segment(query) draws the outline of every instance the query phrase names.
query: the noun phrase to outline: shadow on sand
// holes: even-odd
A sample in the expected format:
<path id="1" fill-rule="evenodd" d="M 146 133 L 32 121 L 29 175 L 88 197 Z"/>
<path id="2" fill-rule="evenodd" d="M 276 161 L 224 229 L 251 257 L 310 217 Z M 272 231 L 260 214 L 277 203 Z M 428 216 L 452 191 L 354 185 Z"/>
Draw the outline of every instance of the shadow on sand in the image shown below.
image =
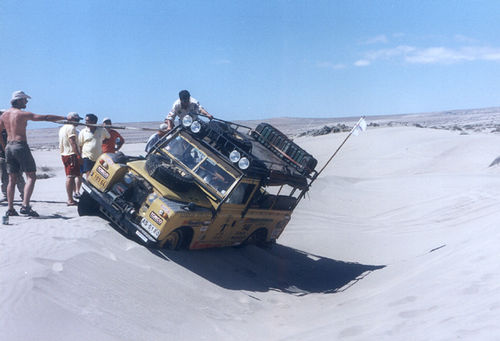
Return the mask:
<path id="1" fill-rule="evenodd" d="M 273 290 L 300 295 L 305 295 L 311 293 L 333 293 L 346 290 L 371 272 L 386 267 L 382 265 L 367 265 L 338 261 L 304 252 L 299 250 L 278 244 L 276 244 L 272 249 L 264 249 L 254 246 L 249 246 L 239 249 L 231 248 L 190 251 L 173 251 L 151 250 L 154 254 L 168 261 L 172 261 L 221 287 L 232 290 L 244 290 L 262 292 Z"/>

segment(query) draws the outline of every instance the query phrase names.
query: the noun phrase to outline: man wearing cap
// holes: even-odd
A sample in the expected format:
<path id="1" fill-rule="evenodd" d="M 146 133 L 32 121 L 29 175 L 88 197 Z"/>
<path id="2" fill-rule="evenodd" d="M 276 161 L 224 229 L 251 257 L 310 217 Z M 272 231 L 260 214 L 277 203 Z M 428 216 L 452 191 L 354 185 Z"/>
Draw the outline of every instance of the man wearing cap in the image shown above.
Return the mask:
<path id="1" fill-rule="evenodd" d="M 67 206 L 76 206 L 77 202 L 73 198 L 73 193 L 75 192 L 77 197 L 79 195 L 81 180 L 80 165 L 82 161 L 81 155 L 77 143 L 77 138 L 76 125 L 82 118 L 75 112 L 70 112 L 67 116 L 67 121 L 75 123 L 69 123 L 62 126 L 59 131 L 59 144 L 60 152 L 66 175 L 66 183 L 65 183 L 68 200 L 67 201 Z"/>
<path id="2" fill-rule="evenodd" d="M 0 201 L 1 202 L 7 201 L 7 188 L 9 180 L 9 177 L 7 172 L 5 156 L 5 150 L 0 145 L 0 167 L 1 189 L 3 197 Z M 22 200 L 24 195 L 24 191 L 25 183 L 24 179 L 21 173 L 17 173 L 17 187 L 19 192 Z M 1 134 L 0 138 L 3 140 L 4 146 L 7 142 L 7 133 L 5 129 L 3 129 L 0 134 Z M 0 111 L 0 115 L 7 110 L 3 109 Z"/>
<path id="3" fill-rule="evenodd" d="M 110 135 L 107 130 L 101 127 L 96 127 L 98 119 L 96 115 L 92 114 L 87 114 L 85 118 L 85 123 L 89 125 L 79 132 L 78 143 L 81 149 L 83 161 L 82 171 L 86 176 L 87 179 L 97 159 L 102 153 L 102 144 L 104 139 L 109 139 Z"/>
<path id="4" fill-rule="evenodd" d="M 18 215 L 13 206 L 14 192 L 17 181 L 17 173 L 24 171 L 27 178 L 24 194 L 23 203 L 19 213 L 31 216 L 38 216 L 38 213 L 33 210 L 30 205 L 30 200 L 34 187 L 36 179 L 36 165 L 27 142 L 26 131 L 27 121 L 53 121 L 64 120 L 66 117 L 55 115 L 40 115 L 25 111 L 26 106 L 30 97 L 22 91 L 16 91 L 12 94 L 11 103 L 11 108 L 4 112 L 0 117 L 0 131 L 5 128 L 7 132 L 7 144 L 5 148 L 7 168 L 9 175 L 9 183 L 7 189 L 8 207 L 7 216 L 13 216 Z M 0 144 L 4 144 L 0 138 Z"/>
<path id="5" fill-rule="evenodd" d="M 179 98 L 174 102 L 171 110 L 165 119 L 165 122 L 168 126 L 169 130 L 173 128 L 175 119 L 177 116 L 182 122 L 182 118 L 188 114 L 192 116 L 195 121 L 200 114 L 207 117 L 212 120 L 213 116 L 206 111 L 195 98 L 191 97 L 189 91 L 185 90 L 179 91 Z"/>
<path id="6" fill-rule="evenodd" d="M 169 130 L 167 124 L 163 123 L 162 123 L 159 128 L 158 132 L 150 136 L 146 144 L 145 151 L 148 153 L 156 144 L 168 131 Z"/>
<path id="7" fill-rule="evenodd" d="M 103 124 L 108 132 L 110 136 L 111 137 L 103 140 L 102 148 L 102 152 L 105 153 L 114 153 L 120 149 L 124 143 L 125 141 L 123 137 L 117 131 L 105 126 L 111 126 L 112 124 L 111 119 L 107 117 L 103 119 Z"/>

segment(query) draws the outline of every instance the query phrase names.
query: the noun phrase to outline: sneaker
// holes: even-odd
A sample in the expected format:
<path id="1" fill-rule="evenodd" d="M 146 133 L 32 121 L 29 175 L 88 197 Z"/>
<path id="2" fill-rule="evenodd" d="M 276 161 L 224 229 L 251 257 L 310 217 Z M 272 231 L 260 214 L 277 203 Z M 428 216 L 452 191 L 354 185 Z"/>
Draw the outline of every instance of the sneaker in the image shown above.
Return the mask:
<path id="1" fill-rule="evenodd" d="M 39 214 L 30 207 L 32 206 L 22 206 L 20 210 L 20 213 L 26 215 L 34 217 L 39 217 Z"/>
<path id="2" fill-rule="evenodd" d="M 15 209 L 10 209 L 6 211 L 5 216 L 19 216 L 19 215 Z"/>

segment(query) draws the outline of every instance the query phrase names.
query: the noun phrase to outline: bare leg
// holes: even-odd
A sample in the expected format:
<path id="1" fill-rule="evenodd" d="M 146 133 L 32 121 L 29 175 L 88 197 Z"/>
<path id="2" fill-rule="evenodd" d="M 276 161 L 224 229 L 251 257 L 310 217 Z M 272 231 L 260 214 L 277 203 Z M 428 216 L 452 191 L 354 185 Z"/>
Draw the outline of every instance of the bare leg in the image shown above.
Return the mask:
<path id="1" fill-rule="evenodd" d="M 24 208 L 29 206 L 31 196 L 33 192 L 36 179 L 36 172 L 25 172 L 27 179 L 24 192 L 23 204 Z M 9 180 L 9 184 L 10 186 L 10 182 Z M 13 193 L 12 191 L 12 195 L 13 197 Z"/>
<path id="2" fill-rule="evenodd" d="M 14 209 L 13 204 L 14 194 L 17 178 L 17 177 L 16 173 L 12 173 L 10 174 L 9 175 L 9 182 L 7 188 L 8 210 L 9 209 L 10 210 Z"/>
<path id="3" fill-rule="evenodd" d="M 24 178 L 22 175 L 22 173 L 18 173 L 17 178 L 17 188 L 20 194 L 22 200 L 24 198 L 24 194 L 25 182 Z"/>
<path id="4" fill-rule="evenodd" d="M 75 177 L 73 176 L 67 176 L 66 179 L 66 189 L 68 200 L 67 202 L 69 203 L 73 203 L 74 202 L 73 197 L 72 197 L 75 186 Z"/>
<path id="5" fill-rule="evenodd" d="M 76 178 L 75 176 L 75 193 L 80 193 L 81 185 L 82 181 L 81 176 L 77 176 Z"/>

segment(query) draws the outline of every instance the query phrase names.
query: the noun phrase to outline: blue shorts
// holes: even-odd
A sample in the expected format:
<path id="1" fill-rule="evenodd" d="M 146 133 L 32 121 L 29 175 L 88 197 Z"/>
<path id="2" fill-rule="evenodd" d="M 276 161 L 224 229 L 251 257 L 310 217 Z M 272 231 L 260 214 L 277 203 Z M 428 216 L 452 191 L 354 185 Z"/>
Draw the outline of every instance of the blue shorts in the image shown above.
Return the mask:
<path id="1" fill-rule="evenodd" d="M 81 168 L 81 172 L 84 173 L 88 172 L 88 171 L 92 170 L 93 167 L 95 163 L 95 161 L 93 161 L 88 158 L 83 158 L 83 164 Z"/>

